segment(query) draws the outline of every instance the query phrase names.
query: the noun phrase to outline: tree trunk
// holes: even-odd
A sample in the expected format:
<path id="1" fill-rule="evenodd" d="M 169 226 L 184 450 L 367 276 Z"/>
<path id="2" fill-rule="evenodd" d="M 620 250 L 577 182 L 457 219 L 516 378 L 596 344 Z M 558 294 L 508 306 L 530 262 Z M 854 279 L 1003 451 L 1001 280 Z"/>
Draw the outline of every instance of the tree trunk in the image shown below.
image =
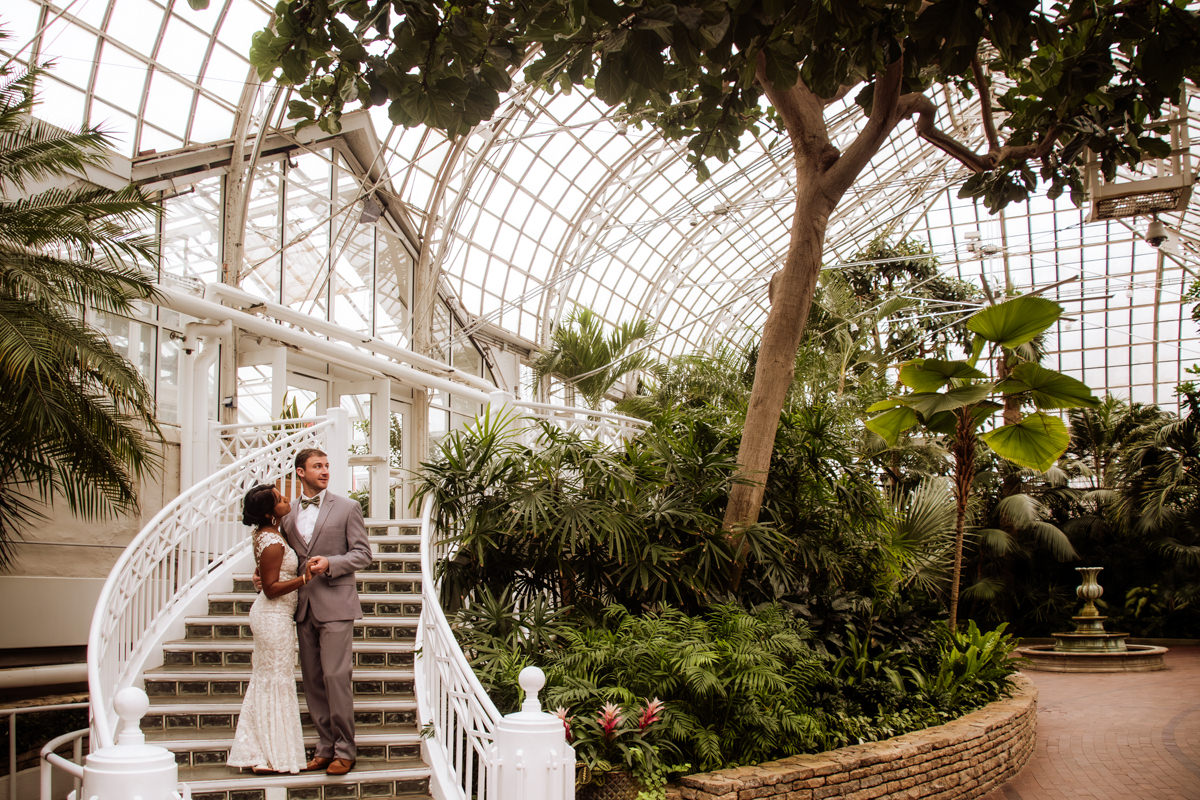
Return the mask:
<path id="1" fill-rule="evenodd" d="M 788 253 L 783 267 L 771 280 L 770 308 L 761 339 L 753 384 L 737 460 L 739 466 L 724 518 L 724 527 L 734 539 L 736 556 L 732 577 L 733 589 L 739 585 L 745 554 L 744 529 L 757 521 L 762 501 L 781 412 L 794 376 L 795 359 L 811 306 L 820 269 L 824 238 L 830 209 L 816 208 L 812 197 L 800 196 L 797 201 Z"/>
<path id="2" fill-rule="evenodd" d="M 955 462 L 954 469 L 954 483 L 956 507 L 955 540 L 950 592 L 948 625 L 951 631 L 957 630 L 958 609 L 963 557 L 966 512 L 975 474 L 976 441 L 972 411 L 970 406 L 957 410 L 957 422 L 952 450 Z"/>

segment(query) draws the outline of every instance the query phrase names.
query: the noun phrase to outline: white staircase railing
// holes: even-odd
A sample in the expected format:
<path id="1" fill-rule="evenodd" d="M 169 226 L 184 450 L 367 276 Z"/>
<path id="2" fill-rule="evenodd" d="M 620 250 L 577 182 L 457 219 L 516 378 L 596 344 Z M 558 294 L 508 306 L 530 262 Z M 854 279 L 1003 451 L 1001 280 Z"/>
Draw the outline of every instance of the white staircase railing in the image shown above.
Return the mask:
<path id="1" fill-rule="evenodd" d="M 431 771 L 431 794 L 438 800 L 489 800 L 491 765 L 488 758 L 495 728 L 502 716 L 469 665 L 441 607 L 439 578 L 436 566 L 452 556 L 451 543 L 434 528 L 434 498 L 428 497 L 421 512 L 420 555 L 422 586 L 422 609 L 417 632 L 416 685 L 419 721 L 422 727 L 425 760 Z"/>
<path id="2" fill-rule="evenodd" d="M 452 558 L 457 547 L 450 532 L 437 530 L 434 497 L 427 497 L 421 512 L 420 552 L 422 585 L 422 609 L 417 633 L 416 686 L 419 720 L 424 738 L 425 760 L 431 771 L 431 793 L 436 800 L 493 800 L 495 765 L 490 758 L 495 728 L 502 716 L 472 669 L 454 635 L 441 605 L 441 564 Z M 610 413 L 511 400 L 511 396 L 497 394 L 493 399 L 493 408 L 513 405 L 521 415 L 546 420 L 562 428 L 612 445 L 645 429 L 646 421 Z"/>
<path id="3" fill-rule="evenodd" d="M 260 426 L 266 433 L 253 440 L 259 446 L 183 492 L 159 512 L 123 552 L 102 588 L 91 626 L 88 647 L 88 677 L 92 717 L 92 750 L 112 745 L 117 725 L 113 700 L 120 689 L 135 684 L 145 664 L 179 616 L 196 599 L 205 595 L 216 574 L 249 548 L 250 539 L 240 520 L 243 494 L 251 485 L 275 482 L 293 474 L 294 457 L 302 448 L 320 447 L 330 439 L 346 441 L 346 413 L 334 408 L 326 419 L 305 420 L 306 427 L 295 428 L 296 420 L 279 420 Z"/>

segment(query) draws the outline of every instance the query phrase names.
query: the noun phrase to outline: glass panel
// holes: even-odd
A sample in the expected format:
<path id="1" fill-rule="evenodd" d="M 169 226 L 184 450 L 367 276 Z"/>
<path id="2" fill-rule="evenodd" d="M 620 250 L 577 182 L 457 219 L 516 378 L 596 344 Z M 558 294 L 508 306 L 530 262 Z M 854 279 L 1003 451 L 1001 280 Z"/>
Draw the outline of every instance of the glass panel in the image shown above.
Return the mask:
<path id="1" fill-rule="evenodd" d="M 190 191 L 164 200 L 162 252 L 162 269 L 164 273 L 181 278 L 186 282 L 217 282 L 220 277 L 220 218 L 221 178 L 213 177 L 195 184 Z"/>
<path id="2" fill-rule="evenodd" d="M 327 318 L 329 277 L 328 261 L 331 178 L 331 165 L 319 155 L 301 153 L 288 167 L 285 211 L 282 297 L 285 305 L 319 318 Z"/>
<path id="3" fill-rule="evenodd" d="M 157 328 L 138 321 L 104 311 L 94 310 L 96 327 L 105 333 L 112 347 L 132 363 L 149 386 L 153 388 Z"/>
<path id="4" fill-rule="evenodd" d="M 168 331 L 162 329 L 159 344 L 157 384 L 156 388 L 157 418 L 160 422 L 179 423 L 179 384 L 182 361 L 182 342 L 181 337 L 169 335 Z"/>
<path id="5" fill-rule="evenodd" d="M 243 423 L 259 423 L 278 418 L 280 410 L 271 408 L 272 398 L 273 369 L 269 364 L 238 367 L 238 422 Z"/>
<path id="6" fill-rule="evenodd" d="M 250 199 L 245 236 L 245 265 L 240 287 L 251 293 L 273 302 L 280 302 L 280 276 L 282 260 L 280 249 L 282 239 L 281 211 L 282 160 L 261 164 L 256 171 L 254 185 Z"/>
<path id="7" fill-rule="evenodd" d="M 436 300 L 432 314 L 431 357 L 444 362 L 449 362 L 450 312 L 440 300 Z"/>
<path id="8" fill-rule="evenodd" d="M 332 245 L 334 306 L 333 321 L 341 327 L 368 335 L 372 335 L 372 293 L 375 230 L 369 225 L 358 222 L 360 210 L 357 200 L 361 190 L 358 179 L 342 167 L 337 172 L 337 193 L 333 222 L 334 236 Z"/>
<path id="9" fill-rule="evenodd" d="M 428 427 L 428 452 L 431 459 L 437 451 L 437 446 L 441 439 L 449 432 L 450 412 L 437 408 L 430 408 L 428 415 L 429 422 Z"/>
<path id="10" fill-rule="evenodd" d="M 395 236 L 381 225 L 377 229 L 375 313 L 375 336 L 398 346 L 408 346 L 409 308 L 410 281 L 414 263 L 407 250 Z"/>

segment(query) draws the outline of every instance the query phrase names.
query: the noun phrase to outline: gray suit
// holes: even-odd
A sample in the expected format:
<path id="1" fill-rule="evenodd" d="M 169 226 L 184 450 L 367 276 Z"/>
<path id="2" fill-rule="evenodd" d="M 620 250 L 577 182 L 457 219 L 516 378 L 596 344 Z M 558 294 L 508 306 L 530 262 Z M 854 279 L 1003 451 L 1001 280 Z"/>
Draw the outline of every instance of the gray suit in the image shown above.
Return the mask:
<path id="1" fill-rule="evenodd" d="M 357 591 L 355 570 L 368 567 L 373 559 L 359 503 L 325 491 L 310 541 L 306 544 L 298 531 L 295 510 L 280 521 L 280 528 L 297 554 L 302 565 L 312 556 L 322 555 L 329 560 L 329 569 L 299 589 L 296 614 L 297 630 L 304 692 L 309 711 L 319 739 L 315 753 L 318 757 L 355 759 L 352 671 L 353 621 L 363 616 Z M 293 506 L 298 512 L 300 504 L 298 499 Z"/>

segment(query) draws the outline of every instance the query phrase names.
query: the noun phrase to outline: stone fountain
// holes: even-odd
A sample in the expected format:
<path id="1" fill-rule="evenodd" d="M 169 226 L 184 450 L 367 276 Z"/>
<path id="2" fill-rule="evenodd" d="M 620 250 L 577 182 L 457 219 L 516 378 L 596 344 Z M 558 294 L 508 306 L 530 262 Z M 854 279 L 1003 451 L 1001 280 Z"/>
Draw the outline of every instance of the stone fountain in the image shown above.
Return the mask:
<path id="1" fill-rule="evenodd" d="M 1075 631 L 1053 633 L 1055 645 L 1035 645 L 1018 648 L 1016 653 L 1028 659 L 1028 668 L 1037 670 L 1063 672 L 1141 672 L 1164 669 L 1163 657 L 1168 648 L 1145 645 L 1126 644 L 1127 633 L 1107 632 L 1104 628 L 1105 617 L 1100 615 L 1095 603 L 1104 592 L 1097 579 L 1103 567 L 1077 567 L 1082 579 L 1075 593 L 1084 603 L 1079 614 L 1074 617 Z"/>

